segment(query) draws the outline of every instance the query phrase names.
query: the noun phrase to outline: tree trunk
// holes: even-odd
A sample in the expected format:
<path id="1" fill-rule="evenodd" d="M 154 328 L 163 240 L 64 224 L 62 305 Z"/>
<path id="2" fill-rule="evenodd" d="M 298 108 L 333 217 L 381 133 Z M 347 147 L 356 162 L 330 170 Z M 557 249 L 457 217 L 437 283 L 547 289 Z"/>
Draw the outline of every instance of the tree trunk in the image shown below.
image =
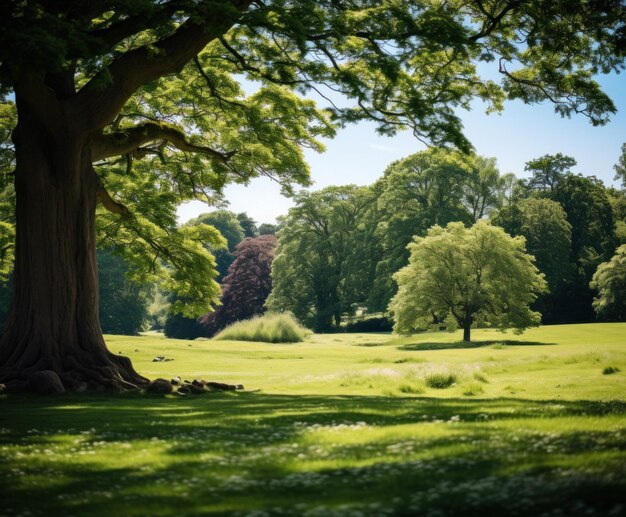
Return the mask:
<path id="1" fill-rule="evenodd" d="M 463 340 L 467 342 L 471 342 L 470 341 L 471 323 L 465 323 L 463 329 Z"/>
<path id="2" fill-rule="evenodd" d="M 4 333 L 0 340 L 0 381 L 14 388 L 26 387 L 32 374 L 46 369 L 56 372 L 67 389 L 106 388 L 117 389 L 132 388 L 148 381 L 135 372 L 129 359 L 110 353 L 105 346 L 99 322 L 98 282 L 96 256 L 95 213 L 99 183 L 92 166 L 88 138 L 82 131 L 73 130 L 71 122 L 62 121 L 64 130 L 53 135 L 18 98 L 19 123 L 13 137 L 16 149 L 16 256 L 13 297 Z"/>

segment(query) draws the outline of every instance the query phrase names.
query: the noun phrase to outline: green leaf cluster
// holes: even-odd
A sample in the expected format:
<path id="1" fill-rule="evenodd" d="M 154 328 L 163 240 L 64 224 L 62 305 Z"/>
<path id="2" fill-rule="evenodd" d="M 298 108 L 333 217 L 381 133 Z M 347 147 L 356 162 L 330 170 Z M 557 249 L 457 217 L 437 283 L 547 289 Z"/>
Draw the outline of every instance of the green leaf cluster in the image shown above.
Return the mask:
<path id="1" fill-rule="evenodd" d="M 593 303 L 594 310 L 602 318 L 620 321 L 626 321 L 626 245 L 621 245 L 617 250 L 615 254 L 610 261 L 601 263 L 593 277 L 591 284 L 591 288 L 596 290 L 598 294 Z"/>

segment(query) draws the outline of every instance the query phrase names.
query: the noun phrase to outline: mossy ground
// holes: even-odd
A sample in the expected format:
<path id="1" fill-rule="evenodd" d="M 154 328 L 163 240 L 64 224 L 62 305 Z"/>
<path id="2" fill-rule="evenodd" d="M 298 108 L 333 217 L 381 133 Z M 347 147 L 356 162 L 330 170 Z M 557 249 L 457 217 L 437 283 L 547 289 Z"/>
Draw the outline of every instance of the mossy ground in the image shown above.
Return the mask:
<path id="1" fill-rule="evenodd" d="M 623 515 L 626 508 L 626 323 L 542 327 L 518 336 L 490 331 L 473 331 L 476 342 L 468 346 L 455 334 L 425 334 L 402 339 L 388 334 L 312 335 L 299 344 L 270 344 L 217 341 L 176 341 L 150 336 L 134 338 L 109 336 L 109 349 L 130 356 L 139 372 L 150 377 L 178 375 L 245 385 L 246 392 L 212 394 L 195 397 L 120 395 L 74 395 L 52 398 L 2 396 L 0 404 L 0 515 L 174 516 L 179 515 L 433 515 Z M 455 381 L 448 387 L 432 387 L 428 379 L 451 375 Z M 151 362 L 157 354 L 175 360 L 167 362 Z M 619 370 L 611 375 L 602 374 L 608 366 Z"/>

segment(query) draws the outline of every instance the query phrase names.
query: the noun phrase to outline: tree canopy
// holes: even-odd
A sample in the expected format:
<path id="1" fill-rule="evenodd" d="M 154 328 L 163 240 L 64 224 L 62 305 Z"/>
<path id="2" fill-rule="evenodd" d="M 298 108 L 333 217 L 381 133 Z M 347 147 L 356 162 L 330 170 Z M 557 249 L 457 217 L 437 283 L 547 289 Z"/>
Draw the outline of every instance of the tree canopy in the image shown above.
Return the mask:
<path id="1" fill-rule="evenodd" d="M 359 301 L 363 303 L 367 295 L 362 288 L 368 281 L 367 257 L 362 246 L 357 245 L 365 229 L 358 222 L 373 201 L 369 189 L 355 186 L 329 187 L 317 192 L 301 192 L 295 198 L 296 206 L 290 210 L 278 235 L 278 246 L 272 268 L 273 289 L 267 303 L 269 309 L 273 311 L 290 311 L 305 325 L 319 331 L 327 331 L 340 325 L 342 315 L 352 313 Z"/>
<path id="2" fill-rule="evenodd" d="M 461 223 L 450 223 L 444 228 L 436 225 L 429 229 L 426 237 L 416 237 L 409 247 L 411 253 L 408 265 L 394 275 L 399 287 L 398 292 L 389 305 L 395 321 L 394 330 L 403 334 L 435 327 L 460 328 L 464 329 L 464 340 L 470 341 L 470 328 L 475 324 L 503 329 L 513 327 L 517 332 L 541 322 L 541 315 L 528 307 L 546 287 L 546 282 L 535 266 L 533 257 L 526 254 L 524 237 L 511 237 L 500 228 L 491 225 L 485 221 L 479 221 L 468 229 Z"/>
<path id="3" fill-rule="evenodd" d="M 525 166 L 525 170 L 531 173 L 532 175 L 528 182 L 528 186 L 532 189 L 544 192 L 552 193 L 565 176 L 577 163 L 575 159 L 569 156 L 558 153 L 555 155 L 547 155 L 528 161 Z"/>
<path id="4" fill-rule="evenodd" d="M 555 289 L 565 281 L 570 273 L 569 264 L 572 228 L 563 209 L 557 202 L 547 199 L 531 199 L 524 199 L 513 205 L 502 209 L 492 218 L 492 223 L 503 228 L 509 234 L 515 236 L 520 235 L 525 238 L 527 252 L 535 257 L 537 267 L 546 277 L 547 282 L 551 290 Z"/>
<path id="5" fill-rule="evenodd" d="M 368 305 L 373 309 L 384 310 L 397 290 L 391 275 L 406 264 L 409 255 L 407 247 L 414 236 L 423 236 L 433 224 L 445 225 L 450 222 L 459 221 L 470 224 L 489 214 L 492 209 L 501 206 L 506 190 L 506 177 L 500 175 L 495 159 L 438 148 L 434 148 L 414 154 L 393 163 L 386 169 L 382 178 L 372 187 L 378 199 L 366 222 L 375 226 L 381 249 Z"/>

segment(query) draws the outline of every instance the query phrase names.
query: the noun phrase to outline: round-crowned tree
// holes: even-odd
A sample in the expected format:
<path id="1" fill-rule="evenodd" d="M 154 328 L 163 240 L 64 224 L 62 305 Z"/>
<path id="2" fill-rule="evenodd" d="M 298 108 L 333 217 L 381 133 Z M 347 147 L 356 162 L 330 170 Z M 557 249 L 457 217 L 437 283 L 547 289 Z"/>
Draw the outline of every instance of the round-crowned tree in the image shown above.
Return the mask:
<path id="1" fill-rule="evenodd" d="M 511 237 L 500 228 L 491 225 L 485 221 L 479 221 L 468 229 L 461 223 L 450 223 L 444 228 L 437 226 L 430 228 L 426 237 L 416 239 L 409 245 L 410 253 L 409 264 L 394 275 L 400 289 L 389 305 L 395 321 L 394 330 L 402 334 L 444 326 L 449 329 L 462 328 L 464 341 L 470 341 L 472 325 L 495 327 L 503 330 L 510 328 L 520 331 L 540 323 L 542 316 L 528 307 L 547 286 L 543 276 L 534 265 L 534 258 L 525 252 L 525 241 L 523 237 Z"/>

